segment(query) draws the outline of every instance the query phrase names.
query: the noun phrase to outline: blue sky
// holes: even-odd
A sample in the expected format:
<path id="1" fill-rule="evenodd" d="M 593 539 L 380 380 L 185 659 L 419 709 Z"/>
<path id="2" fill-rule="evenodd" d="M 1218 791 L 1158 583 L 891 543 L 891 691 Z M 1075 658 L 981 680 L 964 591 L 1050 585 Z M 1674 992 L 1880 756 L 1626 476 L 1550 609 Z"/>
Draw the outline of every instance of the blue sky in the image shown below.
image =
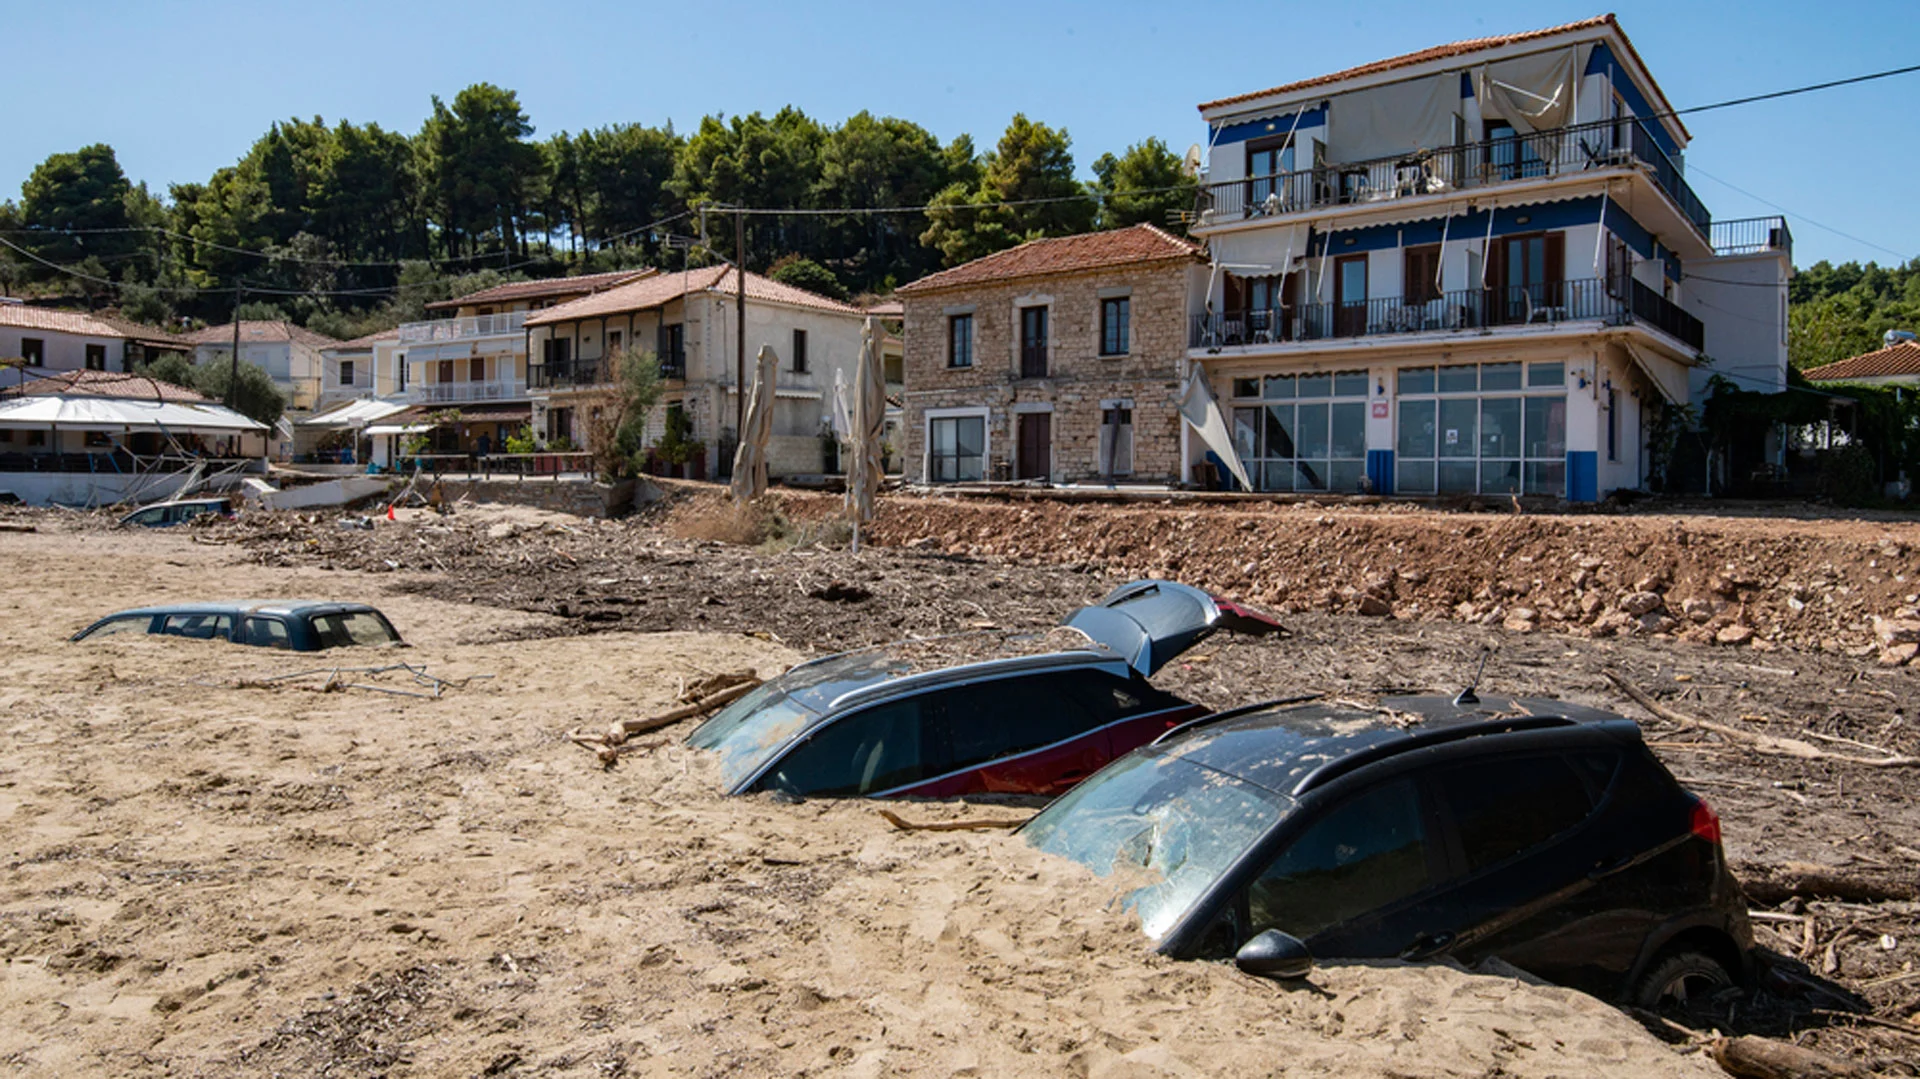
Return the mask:
<path id="1" fill-rule="evenodd" d="M 17 197 L 18 186 L 44 156 L 101 140 L 112 145 L 130 176 L 164 192 L 167 183 L 201 179 L 234 160 L 277 118 L 320 115 L 416 132 L 435 93 L 447 100 L 470 82 L 491 81 L 516 90 L 540 135 L 624 121 L 693 127 L 703 114 L 776 110 L 788 102 L 829 124 L 863 108 L 920 122 L 944 141 L 964 131 L 989 147 L 1016 110 L 1070 131 L 1082 173 L 1099 154 L 1157 134 L 1177 151 L 1206 137 L 1195 104 L 1461 38 L 1543 27 L 1604 12 L 1603 2 L 1480 0 L 1462 6 L 1378 0 L 1362 5 L 1313 4 L 1045 3 L 616 3 L 360 2 L 0 2 L 0 25 L 7 27 L 9 100 L 0 113 L 0 197 Z M 1718 219 L 1791 211 L 1797 262 L 1920 258 L 1920 201 L 1909 194 L 1920 169 L 1920 74 L 1690 117 L 1689 179 Z M 1728 3 L 1620 0 L 1611 6 L 1670 99 L 1680 107 L 1912 64 L 1920 17 L 1915 0 L 1756 0 Z"/>

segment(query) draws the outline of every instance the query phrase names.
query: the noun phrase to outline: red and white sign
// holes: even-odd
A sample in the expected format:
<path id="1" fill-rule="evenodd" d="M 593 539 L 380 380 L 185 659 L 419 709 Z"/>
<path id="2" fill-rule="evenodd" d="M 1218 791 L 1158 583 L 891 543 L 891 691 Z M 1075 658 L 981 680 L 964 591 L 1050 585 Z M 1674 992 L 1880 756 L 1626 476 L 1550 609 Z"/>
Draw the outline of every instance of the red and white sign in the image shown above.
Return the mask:
<path id="1" fill-rule="evenodd" d="M 1374 401 L 1371 407 L 1371 414 L 1373 418 L 1382 419 L 1388 418 L 1389 414 L 1389 403 L 1385 401 Z"/>

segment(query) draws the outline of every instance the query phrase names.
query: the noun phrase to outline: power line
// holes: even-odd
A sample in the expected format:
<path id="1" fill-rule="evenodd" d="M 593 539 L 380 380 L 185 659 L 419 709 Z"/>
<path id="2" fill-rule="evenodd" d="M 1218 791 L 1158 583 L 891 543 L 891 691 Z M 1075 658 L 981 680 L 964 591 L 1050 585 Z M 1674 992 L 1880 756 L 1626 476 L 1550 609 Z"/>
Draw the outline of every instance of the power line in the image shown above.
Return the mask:
<path id="1" fill-rule="evenodd" d="M 1754 103 L 1886 78 L 1920 71 L 1920 64 L 1777 91 L 1765 93 L 1704 105 L 1675 110 L 1658 115 L 1683 115 Z"/>
<path id="2" fill-rule="evenodd" d="M 1689 171 L 1710 180 L 1738 193 L 1814 227 L 1906 261 L 1910 257 L 1898 251 L 1861 238 L 1824 224 L 1741 188 L 1694 165 Z"/>

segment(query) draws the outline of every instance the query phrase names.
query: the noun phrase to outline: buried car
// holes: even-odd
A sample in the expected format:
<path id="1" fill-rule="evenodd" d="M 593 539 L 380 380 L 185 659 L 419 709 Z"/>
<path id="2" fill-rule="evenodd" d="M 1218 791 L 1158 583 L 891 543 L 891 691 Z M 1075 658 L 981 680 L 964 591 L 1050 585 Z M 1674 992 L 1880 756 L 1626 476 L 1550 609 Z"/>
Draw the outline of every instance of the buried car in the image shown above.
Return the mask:
<path id="1" fill-rule="evenodd" d="M 1234 957 L 1250 973 L 1297 977 L 1308 971 L 1313 957 L 1481 960 L 1493 956 L 1565 986 L 1650 1007 L 1706 996 L 1748 976 L 1753 941 L 1743 896 L 1725 864 L 1717 818 L 1704 801 L 1684 790 L 1649 751 L 1631 719 L 1551 700 L 1478 699 L 1390 698 L 1375 709 L 1348 702 L 1258 706 L 1199 719 L 1110 765 L 1035 816 L 1020 833 L 1035 847 L 1073 859 L 1116 881 L 1161 952 L 1178 957 Z"/>
<path id="2" fill-rule="evenodd" d="M 383 613 L 365 604 L 309 601 L 237 601 L 220 603 L 194 603 L 131 609 L 104 617 L 73 636 L 72 641 L 93 640 L 120 634 L 147 634 L 221 640 L 241 644 L 293 651 L 315 651 L 334 647 L 402 644 L 401 639 Z"/>
<path id="3" fill-rule="evenodd" d="M 690 733 L 688 744 L 717 752 L 727 793 L 772 791 L 799 796 L 956 796 L 975 793 L 1058 794 L 1120 755 L 1208 711 L 1151 685 L 1147 678 L 1180 653 L 1221 628 L 1262 634 L 1280 629 L 1277 622 L 1187 586 L 1159 580 L 1126 584 L 1045 634 L 980 633 L 904 642 L 833 655 L 797 666 L 719 712 Z"/>
<path id="4" fill-rule="evenodd" d="M 234 514 L 231 500 L 224 497 L 179 499 L 149 504 L 126 514 L 116 523 L 120 527 L 138 527 L 163 528 L 189 522 L 201 516 L 210 515 L 230 519 Z"/>

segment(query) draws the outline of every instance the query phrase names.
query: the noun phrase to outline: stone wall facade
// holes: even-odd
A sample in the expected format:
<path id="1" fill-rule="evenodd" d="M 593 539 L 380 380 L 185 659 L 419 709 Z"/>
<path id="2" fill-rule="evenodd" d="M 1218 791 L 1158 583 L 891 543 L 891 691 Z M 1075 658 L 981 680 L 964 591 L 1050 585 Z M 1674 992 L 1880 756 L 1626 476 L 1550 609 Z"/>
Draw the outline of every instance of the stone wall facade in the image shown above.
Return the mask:
<path id="1" fill-rule="evenodd" d="M 1180 483 L 1179 395 L 1186 369 L 1187 301 L 1197 262 L 1182 256 L 1075 273 L 1027 277 L 907 294 L 904 299 L 905 473 L 910 480 L 934 482 L 929 466 L 929 420 L 957 410 L 984 411 L 986 434 L 983 479 L 1007 479 L 1019 474 L 1019 415 L 1046 412 L 1052 450 L 1044 471 L 1051 482 Z M 1112 475 L 1102 468 L 1101 428 L 1108 409 L 1115 405 L 1131 405 L 1132 470 Z M 1050 348 L 1044 377 L 1022 377 L 1019 335 L 1023 307 L 1046 306 Z M 1102 300 L 1127 298 L 1130 328 L 1124 353 L 1102 356 Z M 959 314 L 972 317 L 972 363 L 966 367 L 950 363 L 950 320 Z"/>

